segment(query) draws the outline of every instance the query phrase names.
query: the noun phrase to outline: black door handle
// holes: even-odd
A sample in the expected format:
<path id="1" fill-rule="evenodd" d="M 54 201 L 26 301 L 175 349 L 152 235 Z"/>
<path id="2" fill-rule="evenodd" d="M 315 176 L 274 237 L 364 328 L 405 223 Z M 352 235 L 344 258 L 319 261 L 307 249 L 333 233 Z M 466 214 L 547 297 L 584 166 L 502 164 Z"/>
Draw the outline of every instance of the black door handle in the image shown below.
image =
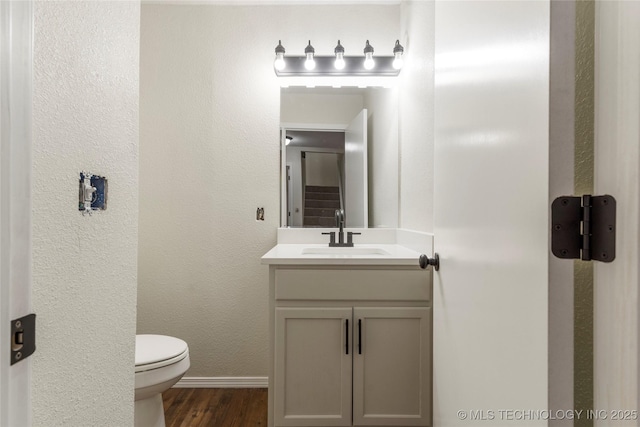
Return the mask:
<path id="1" fill-rule="evenodd" d="M 361 334 L 362 336 L 361 327 L 361 319 L 358 319 L 358 354 L 362 354 L 361 351 Z"/>
<path id="2" fill-rule="evenodd" d="M 346 353 L 348 356 L 349 352 L 349 321 L 347 318 L 345 324 L 346 340 L 345 344 L 346 348 Z"/>

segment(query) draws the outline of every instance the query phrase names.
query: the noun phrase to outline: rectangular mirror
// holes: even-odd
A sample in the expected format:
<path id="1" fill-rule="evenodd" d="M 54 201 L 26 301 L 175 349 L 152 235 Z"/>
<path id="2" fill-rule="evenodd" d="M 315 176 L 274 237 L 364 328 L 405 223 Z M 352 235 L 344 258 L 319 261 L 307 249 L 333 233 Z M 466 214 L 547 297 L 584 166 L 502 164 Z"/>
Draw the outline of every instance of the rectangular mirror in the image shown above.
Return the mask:
<path id="1" fill-rule="evenodd" d="M 397 227 L 398 105 L 397 93 L 394 89 L 374 88 L 281 88 L 281 227 L 336 227 L 335 209 L 344 209 L 346 227 L 354 228 L 379 227 Z M 384 181 L 378 190 L 375 186 L 378 181 Z"/>

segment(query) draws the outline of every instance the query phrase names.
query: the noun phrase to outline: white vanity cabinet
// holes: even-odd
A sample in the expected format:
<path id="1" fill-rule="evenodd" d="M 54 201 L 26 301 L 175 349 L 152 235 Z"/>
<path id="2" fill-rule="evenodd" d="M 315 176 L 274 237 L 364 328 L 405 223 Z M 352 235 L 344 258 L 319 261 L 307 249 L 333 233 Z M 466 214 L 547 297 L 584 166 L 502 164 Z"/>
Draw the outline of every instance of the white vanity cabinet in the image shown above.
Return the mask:
<path id="1" fill-rule="evenodd" d="M 301 266 L 270 265 L 270 343 L 269 426 L 431 426 L 431 272 L 413 266 Z"/>
<path id="2" fill-rule="evenodd" d="M 361 345 L 355 344 L 353 358 L 353 426 L 428 426 L 430 421 L 431 359 L 431 309 L 427 307 L 355 307 L 354 312 L 355 340 L 361 341 Z"/>
<path id="3" fill-rule="evenodd" d="M 351 426 L 352 388 L 352 335 L 350 331 L 352 312 L 350 308 L 319 308 L 276 308 L 274 392 L 274 412 L 277 426 Z"/>

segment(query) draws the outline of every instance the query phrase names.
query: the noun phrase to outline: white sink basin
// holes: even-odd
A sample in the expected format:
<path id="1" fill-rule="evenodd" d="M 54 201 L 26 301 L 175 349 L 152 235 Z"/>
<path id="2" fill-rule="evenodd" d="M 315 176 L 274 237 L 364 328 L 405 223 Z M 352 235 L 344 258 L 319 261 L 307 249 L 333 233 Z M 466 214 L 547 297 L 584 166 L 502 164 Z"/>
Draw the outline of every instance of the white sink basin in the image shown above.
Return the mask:
<path id="1" fill-rule="evenodd" d="M 381 248 L 359 247 L 312 247 L 308 248 L 303 248 L 301 254 L 304 255 L 321 255 L 356 256 L 389 256 L 390 253 Z"/>

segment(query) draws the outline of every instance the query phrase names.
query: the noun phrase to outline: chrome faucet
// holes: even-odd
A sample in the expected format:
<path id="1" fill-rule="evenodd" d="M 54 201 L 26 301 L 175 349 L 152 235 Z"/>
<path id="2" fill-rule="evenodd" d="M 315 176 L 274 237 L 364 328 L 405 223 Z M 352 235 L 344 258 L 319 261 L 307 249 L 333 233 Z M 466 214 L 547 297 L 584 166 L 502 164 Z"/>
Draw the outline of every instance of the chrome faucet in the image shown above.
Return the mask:
<path id="1" fill-rule="evenodd" d="M 353 235 L 359 235 L 362 233 L 356 232 L 347 232 L 347 241 L 345 244 L 344 237 L 344 210 L 338 208 L 335 212 L 336 227 L 339 227 L 338 241 L 336 244 L 335 238 L 336 232 L 323 232 L 322 235 L 330 235 L 329 247 L 354 247 L 353 239 Z"/>

